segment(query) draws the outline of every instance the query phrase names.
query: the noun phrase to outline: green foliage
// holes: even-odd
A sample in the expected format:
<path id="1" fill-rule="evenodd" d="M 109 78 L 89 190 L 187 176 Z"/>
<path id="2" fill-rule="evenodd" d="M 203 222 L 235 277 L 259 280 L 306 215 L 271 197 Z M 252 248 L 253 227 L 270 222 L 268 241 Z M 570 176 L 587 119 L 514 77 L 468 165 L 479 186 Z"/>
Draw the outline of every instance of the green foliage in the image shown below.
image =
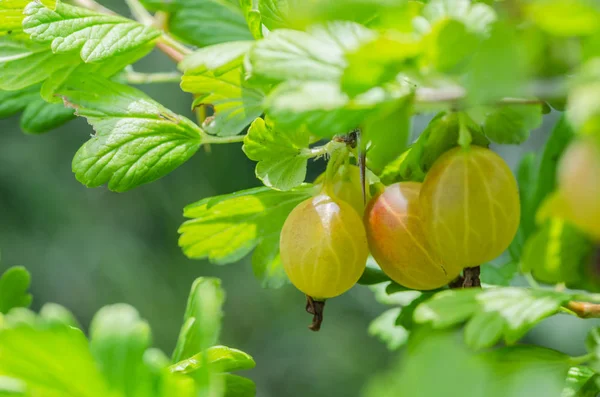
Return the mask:
<path id="1" fill-rule="evenodd" d="M 291 190 L 304 182 L 306 174 L 307 162 L 310 154 L 307 150 L 309 142 L 309 136 L 307 132 L 301 129 L 288 133 L 275 130 L 262 119 L 258 117 L 250 127 L 244 139 L 243 151 L 250 159 L 258 162 L 256 169 L 256 175 L 266 186 L 280 190 Z"/>
<path id="2" fill-rule="evenodd" d="M 483 134 L 479 126 L 466 115 L 459 113 L 447 113 L 443 112 L 435 116 L 416 141 L 400 156 L 386 165 L 380 176 L 383 183 L 391 183 L 402 180 L 423 181 L 427 171 L 431 168 L 438 157 L 448 150 L 458 145 L 460 122 L 465 123 L 473 139 L 472 144 L 480 146 L 488 146 L 489 142 Z"/>
<path id="3" fill-rule="evenodd" d="M 32 296 L 27 292 L 30 284 L 30 275 L 24 267 L 12 267 L 5 271 L 0 278 L 0 313 L 6 314 L 11 309 L 19 307 L 27 307 L 31 304 Z"/>
<path id="4" fill-rule="evenodd" d="M 151 347 L 151 330 L 133 307 L 125 304 L 106 306 L 97 313 L 91 323 L 88 341 L 70 312 L 59 305 L 49 304 L 43 307 L 39 315 L 15 305 L 0 322 L 0 396 L 66 396 L 165 397 L 169 396 L 196 397 L 200 395 L 221 396 L 255 396 L 255 386 L 251 380 L 237 376 L 232 380 L 221 378 L 232 376 L 219 374 L 253 368 L 255 364 L 251 356 L 241 351 L 218 345 L 212 346 L 218 339 L 222 314 L 221 309 L 224 297 L 219 280 L 199 278 L 195 281 L 190 296 L 182 330 L 173 359 L 186 359 L 173 365 L 160 350 Z M 24 283 L 14 276 L 19 272 L 27 274 L 22 268 L 13 268 L 1 279 L 0 293 L 4 295 L 8 283 L 15 292 Z M 1 303 L 7 303 L 3 296 Z"/>
<path id="5" fill-rule="evenodd" d="M 279 255 L 279 234 L 291 209 L 317 192 L 316 187 L 305 183 L 309 158 L 334 158 L 327 169 L 335 173 L 341 157 L 349 164 L 366 164 L 367 185 L 376 190 L 396 181 L 423 181 L 438 157 L 458 145 L 523 144 L 551 107 L 566 110 L 550 135 L 542 156 L 525 155 L 518 170 L 522 223 L 507 256 L 482 267 L 483 289 L 415 292 L 393 282 L 371 262 L 358 283 L 371 286 L 383 303 L 395 305 L 372 322 L 368 332 L 384 340 L 391 350 L 407 344 L 404 360 L 368 388 L 365 396 L 430 395 L 493 396 L 541 395 L 586 396 L 598 393 L 597 331 L 591 333 L 589 345 L 591 363 L 544 348 L 525 346 L 493 348 L 499 341 L 514 345 L 541 320 L 556 313 L 574 299 L 573 293 L 537 288 L 533 279 L 577 289 L 598 290 L 598 278 L 591 260 L 595 243 L 553 213 L 557 169 L 561 154 L 575 134 L 596 134 L 600 125 L 599 101 L 600 7 L 594 0 L 475 1 L 465 0 L 396 1 L 392 0 L 285 0 L 141 0 L 152 16 L 134 1 L 128 2 L 139 21 L 127 19 L 92 5 L 94 11 L 53 0 L 0 0 L 0 118 L 22 112 L 21 128 L 28 133 L 45 132 L 77 116 L 84 117 L 97 133 L 79 149 L 72 162 L 76 179 L 90 188 L 103 185 L 119 193 L 158 179 L 187 161 L 204 144 L 243 142 L 243 153 L 256 163 L 256 176 L 265 186 L 203 199 L 186 207 L 179 244 L 187 257 L 223 264 L 239 261 L 252 251 L 253 271 L 263 287 L 279 287 L 288 282 Z M 92 322 L 88 342 L 71 313 L 57 305 L 44 306 L 39 315 L 25 308 L 30 304 L 28 272 L 13 267 L 0 280 L 0 395 L 72 396 L 254 396 L 254 382 L 228 373 L 254 367 L 253 359 L 241 351 L 218 345 L 224 296 L 219 280 L 199 278 L 192 287 L 182 327 L 171 361 L 151 345 L 150 329 L 134 308 L 123 304 L 102 308 Z M 194 95 L 191 106 L 197 113 L 198 125 L 126 84 L 133 80 L 130 66 L 156 47 L 178 62 L 182 90 Z M 413 141 L 413 114 L 437 114 Z M 464 345 L 484 352 L 470 353 L 446 328 L 464 325 Z M 519 282 L 519 269 L 535 288 L 508 287 Z M 465 373 L 481 382 L 456 383 Z M 598 300 L 596 296 L 580 293 L 576 299 Z M 348 140 L 350 131 L 360 131 L 357 141 Z M 152 73 L 140 81 L 158 80 Z M 544 390 L 530 389 L 539 382 Z M 330 141 L 310 147 L 324 138 Z"/>
<path id="6" fill-rule="evenodd" d="M 563 282 L 571 288 L 583 288 L 597 291 L 600 281 L 592 263 L 593 243 L 589 241 L 585 234 L 562 220 L 555 218 L 548 221 L 533 235 L 529 238 L 522 253 L 521 264 L 523 272 L 531 272 L 536 279 L 546 283 L 556 283 Z"/>
<path id="7" fill-rule="evenodd" d="M 433 332 L 427 329 L 423 329 L 412 335 L 405 353 L 389 372 L 374 378 L 363 395 L 367 397 L 389 397 L 404 393 L 413 396 L 457 395 L 470 397 L 497 396 L 522 396 L 531 395 L 560 396 L 566 376 L 570 366 L 570 357 L 554 350 L 533 346 L 519 346 L 505 347 L 475 355 L 471 354 L 452 332 Z"/>
<path id="8" fill-rule="evenodd" d="M 279 285 L 287 279 L 279 259 L 279 234 L 287 216 L 296 205 L 310 196 L 310 191 L 306 186 L 298 189 L 285 192 L 262 188 L 251 189 L 228 195 L 205 199 L 187 206 L 184 211 L 184 216 L 192 219 L 185 222 L 179 229 L 181 235 L 179 242 L 186 256 L 197 259 L 208 258 L 212 263 L 221 264 L 236 262 L 256 247 L 253 257 L 253 266 L 255 273 L 264 285 Z"/>
<path id="9" fill-rule="evenodd" d="M 528 106 L 518 105 L 511 106 L 504 106 L 494 110 L 487 115 L 483 127 L 485 134 L 491 141 L 502 144 L 519 144 L 525 142 L 528 138 L 531 131 L 541 125 L 542 121 L 541 105 L 532 105 Z"/>
<path id="10" fill-rule="evenodd" d="M 98 133 L 78 151 L 73 161 L 73 170 L 78 180 L 89 187 L 96 187 L 108 183 L 109 190 L 124 191 L 159 178 L 177 167 L 190 158 L 199 148 L 201 141 L 201 132 L 195 124 L 181 116 L 175 114 L 136 89 L 100 78 L 81 76 L 77 79 L 70 79 L 60 92 L 66 105 L 76 109 L 79 116 L 85 117 Z"/>
<path id="11" fill-rule="evenodd" d="M 570 368 L 568 373 L 565 388 L 561 397 L 595 397 L 600 392 L 600 388 L 598 386 L 598 375 L 593 370 L 588 367 L 582 366 L 576 366 L 571 368 Z"/>
<path id="12" fill-rule="evenodd" d="M 155 29 L 124 18 L 86 10 L 65 4 L 58 0 L 52 9 L 41 3 L 32 2 L 23 10 L 26 16 L 23 22 L 24 32 L 30 35 L 33 40 L 39 42 L 51 42 L 52 52 L 56 54 L 72 52 L 78 50 L 83 61 L 87 63 L 101 61 L 116 55 L 124 53 L 145 45 L 158 37 L 161 33 Z M 122 40 L 123 36 L 127 36 L 127 40 Z"/>
<path id="13" fill-rule="evenodd" d="M 493 346 L 501 337 L 508 344 L 512 344 L 518 341 L 527 331 L 544 318 L 556 313 L 560 307 L 570 299 L 570 295 L 559 292 L 518 288 L 493 288 L 481 291 L 477 290 L 447 291 L 437 294 L 430 300 L 420 305 L 415 312 L 415 321 L 421 323 L 430 323 L 435 328 L 441 329 L 467 322 L 465 329 L 465 343 L 474 348 L 481 348 Z"/>
<path id="14" fill-rule="evenodd" d="M 177 36 L 191 44 L 202 47 L 230 41 L 249 40 L 253 38 L 245 19 L 244 14 L 239 6 L 239 2 L 231 0 L 207 0 L 203 1 L 187 0 L 182 1 L 142 0 L 143 4 L 151 10 L 167 11 L 170 13 L 169 30 Z"/>
<path id="15" fill-rule="evenodd" d="M 190 292 L 182 326 L 177 344 L 173 353 L 173 361 L 178 362 L 206 349 L 210 346 L 217 342 L 220 331 L 220 326 L 222 314 L 221 308 L 224 301 L 224 292 L 221 287 L 219 279 L 212 279 L 198 278 L 193 284 Z"/>

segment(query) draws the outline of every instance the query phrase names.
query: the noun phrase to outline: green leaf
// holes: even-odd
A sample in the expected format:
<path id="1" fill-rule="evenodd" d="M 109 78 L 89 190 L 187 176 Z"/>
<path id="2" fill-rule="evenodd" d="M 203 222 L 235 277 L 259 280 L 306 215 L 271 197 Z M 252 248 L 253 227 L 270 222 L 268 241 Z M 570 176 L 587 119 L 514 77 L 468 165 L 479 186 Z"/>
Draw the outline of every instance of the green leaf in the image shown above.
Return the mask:
<path id="1" fill-rule="evenodd" d="M 121 391 L 125 396 L 136 396 L 146 395 L 149 384 L 148 379 L 149 373 L 142 359 L 145 351 L 149 347 L 151 340 L 150 326 L 144 321 L 140 319 L 138 312 L 131 306 L 123 304 L 117 304 L 104 307 L 96 313 L 90 327 L 90 348 L 100 370 L 108 381 L 112 389 Z"/>
<path id="2" fill-rule="evenodd" d="M 560 397 L 596 397 L 600 391 L 597 382 L 599 375 L 594 372 L 591 368 L 583 366 L 577 366 L 569 369 L 564 390 Z"/>
<path id="3" fill-rule="evenodd" d="M 492 111 L 487 117 L 483 126 L 485 135 L 492 141 L 501 144 L 520 144 L 527 140 L 531 131 L 539 127 L 542 122 L 542 112 L 541 105 L 514 105 L 499 107 Z"/>
<path id="4" fill-rule="evenodd" d="M 535 217 L 541 204 L 548 195 L 555 189 L 557 177 L 557 166 L 562 154 L 568 145 L 573 140 L 574 133 L 565 116 L 563 115 L 556 124 L 551 133 L 546 143 L 540 163 L 538 167 L 533 196 L 527 206 L 522 205 L 522 219 L 521 224 L 524 230 L 526 238 L 534 232 L 535 228 Z M 520 189 L 523 189 L 524 185 L 520 183 Z"/>
<path id="5" fill-rule="evenodd" d="M 262 114 L 262 105 L 264 94 L 261 90 L 248 87 L 243 83 L 241 68 L 237 68 L 217 76 L 213 71 L 191 72 L 186 72 L 182 79 L 181 87 L 183 91 L 192 93 L 196 95 L 193 106 L 212 105 L 214 109 L 214 115 L 210 117 L 203 123 L 203 127 L 209 134 L 223 136 L 230 136 L 238 134 L 253 120 Z"/>
<path id="6" fill-rule="evenodd" d="M 595 134 L 600 128 L 600 101 L 599 97 L 600 89 L 600 72 L 598 72 L 600 65 L 600 59 L 596 57 L 585 63 L 577 78 L 571 86 L 569 92 L 566 112 L 569 120 L 577 132 Z"/>
<path id="7" fill-rule="evenodd" d="M 356 49 L 346 55 L 348 64 L 343 73 L 341 82 L 343 91 L 349 95 L 354 96 L 367 91 L 372 88 L 394 80 L 400 72 L 411 67 L 411 63 L 421 51 L 421 44 L 410 36 L 387 33 L 379 36 L 373 40 L 365 42 Z"/>
<path id="8" fill-rule="evenodd" d="M 215 76 L 219 76 L 225 73 L 241 66 L 244 56 L 248 51 L 254 42 L 252 41 L 236 41 L 213 45 L 208 47 L 202 48 L 187 56 L 179 63 L 178 68 L 184 72 L 192 74 L 200 74 L 206 71 L 213 71 Z"/>
<path id="9" fill-rule="evenodd" d="M 4 91 L 0 90 L 0 118 L 7 118 L 25 109 L 30 102 L 36 100 L 39 96 L 38 92 L 39 87 L 30 87 L 30 88 L 14 91 Z"/>
<path id="10" fill-rule="evenodd" d="M 251 65 L 250 76 L 271 82 L 279 82 L 291 80 L 338 81 L 341 77 L 346 65 L 344 54 L 358 48 L 361 43 L 371 40 L 375 37 L 375 33 L 361 25 L 350 22 L 333 22 L 326 25 L 313 26 L 306 32 L 284 29 L 274 31 L 254 46 L 249 53 L 249 61 Z"/>
<path id="11" fill-rule="evenodd" d="M 366 121 L 362 130 L 362 139 L 367 148 L 366 155 L 367 165 L 369 169 L 377 174 L 381 172 L 385 166 L 405 150 L 410 136 L 412 108 L 408 100 L 395 105 Z"/>
<path id="12" fill-rule="evenodd" d="M 535 0 L 525 6 L 526 16 L 547 33 L 558 36 L 578 36 L 589 35 L 600 30 L 600 5 L 593 0 Z"/>
<path id="13" fill-rule="evenodd" d="M 4 0 L 0 2 L 0 35 L 16 34 L 22 30 L 22 22 L 24 17 L 23 10 L 29 2 L 28 0 Z"/>
<path id="14" fill-rule="evenodd" d="M 224 377 L 225 388 L 225 392 L 223 397 L 254 397 L 256 394 L 256 387 L 253 381 L 249 379 L 235 375 L 230 374 L 226 374 Z"/>
<path id="15" fill-rule="evenodd" d="M 33 86 L 25 89 L 14 91 L 0 91 L 0 118 L 8 117 L 20 111 L 24 111 L 22 116 L 20 125 L 23 131 L 30 133 L 41 133 L 46 132 L 63 124 L 74 118 L 73 110 L 65 107 L 63 104 L 50 104 L 45 101 L 39 96 L 39 86 Z"/>
<path id="16" fill-rule="evenodd" d="M 481 281 L 486 284 L 501 286 L 509 286 L 519 270 L 519 262 L 514 260 L 500 265 L 496 265 L 492 263 L 488 263 L 481 267 Z"/>
<path id="17" fill-rule="evenodd" d="M 213 345 L 217 342 L 221 328 L 222 308 L 225 297 L 224 291 L 221 287 L 220 279 L 212 278 L 201 278 L 195 280 L 191 288 L 184 317 L 184 322 L 179 335 L 175 349 L 173 353 L 173 361 L 178 362 L 193 356 L 199 352 L 205 351 L 209 346 Z"/>
<path id="18" fill-rule="evenodd" d="M 97 62 L 132 50 L 145 45 L 157 38 L 161 34 L 158 30 L 119 16 L 109 15 L 65 4 L 57 0 L 55 7 L 49 8 L 39 2 L 32 2 L 25 9 L 26 17 L 23 22 L 24 32 L 30 34 L 33 40 L 40 42 L 50 42 L 53 53 L 66 53 L 79 50 L 81 58 L 84 62 Z"/>
<path id="19" fill-rule="evenodd" d="M 517 97 L 521 94 L 527 72 L 526 68 L 523 44 L 515 32 L 514 28 L 503 22 L 496 22 L 492 27 L 490 36 L 482 42 L 473 56 L 466 70 L 466 78 L 465 85 L 467 89 L 469 102 L 476 104 L 481 104 L 497 100 L 503 97 Z"/>
<path id="20" fill-rule="evenodd" d="M 564 283 L 571 288 L 599 290 L 600 286 L 600 280 L 592 263 L 591 256 L 594 246 L 584 233 L 580 232 L 577 228 L 560 219 L 554 218 L 544 224 L 542 228 L 528 239 L 524 248 L 521 260 L 522 272 L 530 272 L 537 280 L 547 283 Z"/>
<path id="21" fill-rule="evenodd" d="M 253 36 L 250 31 L 238 0 L 205 0 L 201 1 L 193 0 L 172 1 L 156 0 L 141 0 L 148 9 L 158 11 L 166 11 L 170 12 L 169 25 L 169 31 L 178 37 L 198 47 L 203 47 L 225 42 L 243 40 L 252 40 Z"/>
<path id="22" fill-rule="evenodd" d="M 12 267 L 5 271 L 0 278 L 0 312 L 5 314 L 13 308 L 22 307 L 27 307 L 31 304 L 32 298 L 31 294 L 28 293 L 31 278 L 29 272 L 23 267 L 17 266 L 19 267 Z"/>
<path id="23" fill-rule="evenodd" d="M 263 288 L 279 288 L 290 282 L 285 272 L 281 261 L 279 247 L 279 234 L 274 234 L 261 240 L 256 247 L 252 256 L 252 266 L 255 277 L 260 281 Z"/>
<path id="24" fill-rule="evenodd" d="M 466 348 L 457 338 L 457 334 L 453 332 L 433 332 L 428 329 L 422 329 L 412 333 L 406 350 L 398 358 L 390 371 L 373 379 L 369 384 L 363 397 L 390 397 L 404 395 L 415 397 L 446 396 L 476 397 L 539 396 L 559 396 L 563 388 L 566 375 L 570 365 L 570 357 L 566 355 L 552 350 L 534 346 L 522 346 L 508 347 L 481 353 L 475 353 Z M 465 376 L 476 381 L 464 383 Z"/>
<path id="25" fill-rule="evenodd" d="M 268 188 L 258 188 L 238 192 L 231 195 L 205 199 L 184 208 L 184 216 L 192 219 L 185 222 L 179 229 L 180 236 L 179 243 L 186 256 L 195 259 L 208 258 L 212 263 L 221 264 L 236 262 L 247 254 L 260 243 L 273 242 L 278 245 L 278 240 L 271 240 L 270 237 L 278 236 L 285 220 L 294 207 L 302 201 L 310 197 L 309 189 L 299 189 L 285 192 L 273 190 Z"/>
<path id="26" fill-rule="evenodd" d="M 75 118 L 73 109 L 67 108 L 62 104 L 48 103 L 39 97 L 36 101 L 30 102 L 24 111 L 21 117 L 20 127 L 23 131 L 34 134 L 44 133 L 58 127 Z"/>
<path id="27" fill-rule="evenodd" d="M 73 314 L 69 310 L 62 306 L 54 303 L 46 303 L 41 307 L 39 314 L 40 318 L 46 323 L 52 325 L 65 325 L 81 329 L 80 325 Z"/>
<path id="28" fill-rule="evenodd" d="M 47 45 L 32 42 L 28 39 L 23 37 L 13 38 L 5 36 L 0 37 L 0 75 L 2 75 L 0 82 L 0 90 L 19 90 L 41 82 L 47 79 L 56 71 L 69 65 L 77 65 L 80 61 L 78 54 L 59 54 L 55 55 Z"/>
<path id="29" fill-rule="evenodd" d="M 199 353 L 189 358 L 172 365 L 169 370 L 172 372 L 186 374 L 192 373 L 203 367 L 205 359 L 212 371 L 221 372 L 231 372 L 250 369 L 254 368 L 256 364 L 251 356 L 239 350 L 230 348 L 225 346 L 213 346 L 206 350 L 206 352 Z"/>
<path id="30" fill-rule="evenodd" d="M 20 380 L 4 376 L 0 376 L 0 396 L 5 397 L 25 397 L 28 395 L 27 392 L 26 385 Z"/>
<path id="31" fill-rule="evenodd" d="M 396 350 L 405 343 L 408 337 L 408 331 L 403 327 L 396 324 L 396 320 L 400 314 L 402 308 L 394 308 L 386 311 L 370 323 L 368 330 L 369 334 L 377 337 L 384 342 L 389 350 Z"/>
<path id="32" fill-rule="evenodd" d="M 258 6 L 259 0 L 240 0 L 240 6 L 243 12 L 249 29 L 253 37 L 257 40 L 263 38 L 262 27 L 261 15 Z"/>
<path id="33" fill-rule="evenodd" d="M 40 329 L 24 326 L 0 330 L 0 373 L 20 380 L 25 383 L 30 394 L 36 396 L 97 397 L 110 395 L 108 388 L 88 348 L 88 341 L 80 330 L 65 326 L 59 326 Z"/>
<path id="34" fill-rule="evenodd" d="M 479 40 L 476 34 L 468 30 L 464 23 L 451 19 L 441 19 L 434 24 L 431 29 L 423 39 L 424 62 L 426 62 L 438 71 L 444 73 L 451 73 L 461 69 L 476 50 L 479 43 Z"/>
<path id="35" fill-rule="evenodd" d="M 561 305 L 570 299 L 569 295 L 553 291 L 535 290 L 508 287 L 482 290 L 451 290 L 438 293 L 430 300 L 420 305 L 415 312 L 415 321 L 419 323 L 429 323 L 435 328 L 444 328 L 467 322 L 465 330 L 465 340 L 468 346 L 479 349 L 492 346 L 502 337 L 507 344 L 512 344 L 518 341 L 530 329 L 543 319 L 557 312 Z"/>
<path id="36" fill-rule="evenodd" d="M 263 24 L 270 30 L 273 30 L 290 26 L 288 18 L 290 8 L 298 2 L 292 0 L 259 0 L 259 10 L 261 14 Z"/>
<path id="37" fill-rule="evenodd" d="M 339 84 L 326 82 L 312 81 L 303 83 L 297 82 L 283 83 L 268 96 L 265 105 L 267 109 L 267 114 L 275 120 L 276 124 L 291 129 L 305 124 L 311 133 L 324 137 L 331 137 L 337 134 L 344 134 L 358 127 L 367 116 L 376 113 L 385 107 L 382 106 L 401 102 L 412 93 L 408 85 L 400 84 L 384 88 L 376 88 L 351 99 L 340 90 Z"/>
<path id="38" fill-rule="evenodd" d="M 309 134 L 301 128 L 288 132 L 281 131 L 270 125 L 266 124 L 262 118 L 257 118 L 250 127 L 244 139 L 243 152 L 252 160 L 258 162 L 256 169 L 256 176 L 267 186 L 279 190 L 289 190 L 298 186 L 303 183 L 306 176 L 307 161 L 310 155 L 306 153 L 309 143 Z"/>
<path id="39" fill-rule="evenodd" d="M 191 157 L 198 149 L 201 143 L 201 131 L 189 120 L 170 111 L 138 90 L 130 87 L 93 76 L 81 76 L 69 80 L 59 93 L 67 106 L 75 108 L 77 115 L 85 117 L 95 130 L 97 134 L 79 149 L 73 161 L 73 171 L 80 182 L 89 187 L 96 187 L 108 183 L 109 189 L 121 192 L 157 179 L 172 171 Z"/>

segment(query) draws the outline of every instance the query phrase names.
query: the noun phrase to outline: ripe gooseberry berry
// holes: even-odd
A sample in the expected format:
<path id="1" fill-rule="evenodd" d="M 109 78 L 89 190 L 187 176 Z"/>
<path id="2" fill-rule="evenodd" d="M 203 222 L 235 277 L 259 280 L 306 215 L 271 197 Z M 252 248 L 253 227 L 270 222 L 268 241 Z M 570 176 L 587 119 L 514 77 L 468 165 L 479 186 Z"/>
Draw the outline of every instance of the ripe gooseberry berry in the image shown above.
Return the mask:
<path id="1" fill-rule="evenodd" d="M 335 297 L 350 289 L 358 280 L 364 271 L 368 254 L 368 248 L 365 230 L 361 219 L 354 209 L 347 203 L 324 194 L 320 194 L 304 201 L 294 208 L 284 223 L 280 237 L 280 253 L 285 272 L 294 286 L 307 295 L 317 300 Z"/>
<path id="2" fill-rule="evenodd" d="M 575 142 L 570 145 L 560 161 L 558 175 L 560 192 L 568 209 L 567 219 L 600 242 L 600 145 L 592 138 L 587 138 Z"/>
<path id="3" fill-rule="evenodd" d="M 349 204 L 357 211 L 361 217 L 364 212 L 365 204 L 362 193 L 360 171 L 357 166 L 348 164 L 340 167 L 336 173 L 331 183 L 327 186 L 325 188 L 328 194 L 333 197 Z M 315 180 L 315 184 L 324 183 L 324 173 Z"/>
<path id="4" fill-rule="evenodd" d="M 434 164 L 426 176 L 420 194 L 421 211 L 427 236 L 432 245 L 437 251 L 445 265 L 451 268 L 459 266 L 466 267 L 478 266 L 497 257 L 506 250 L 516 234 L 520 218 L 520 205 L 517 183 L 509 167 L 501 157 L 488 149 L 472 145 L 470 148 L 457 147 L 443 154 Z"/>
<path id="5" fill-rule="evenodd" d="M 374 258 L 384 272 L 394 281 L 406 287 L 421 290 L 430 290 L 444 286 L 457 277 L 462 270 L 462 266 L 446 267 L 428 242 L 422 223 L 419 196 L 421 188 L 421 183 L 413 182 L 401 182 L 389 186 L 379 195 L 372 200 L 367 207 L 364 218 L 369 247 Z"/>

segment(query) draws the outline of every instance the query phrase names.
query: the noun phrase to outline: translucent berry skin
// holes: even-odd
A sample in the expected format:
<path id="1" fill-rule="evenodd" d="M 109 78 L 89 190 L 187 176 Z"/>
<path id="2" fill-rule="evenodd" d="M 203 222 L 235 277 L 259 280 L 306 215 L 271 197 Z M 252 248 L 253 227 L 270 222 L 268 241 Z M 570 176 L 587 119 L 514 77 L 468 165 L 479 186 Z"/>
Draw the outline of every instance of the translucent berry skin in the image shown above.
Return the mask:
<path id="1" fill-rule="evenodd" d="M 362 220 L 351 205 L 340 200 L 335 201 L 329 196 L 321 194 L 299 204 L 290 214 L 285 222 L 280 235 L 280 252 L 285 271 L 290 280 L 300 291 L 316 299 L 323 299 L 335 297 L 349 290 L 358 280 L 364 271 L 368 254 L 368 245 Z"/>
<path id="2" fill-rule="evenodd" d="M 419 198 L 422 183 L 410 182 L 401 182 L 389 186 L 369 203 L 365 212 L 364 219 L 370 251 L 376 261 L 384 272 L 394 281 L 406 287 L 419 290 L 430 290 L 444 286 L 457 277 L 463 267 L 458 266 L 450 267 L 443 265 L 440 258 L 430 245 L 423 229 Z"/>
<path id="3" fill-rule="evenodd" d="M 342 165 L 333 179 L 332 183 L 328 186 L 325 186 L 327 193 L 334 198 L 339 199 L 351 205 L 361 217 L 364 212 L 365 206 L 361 185 L 360 171 L 358 167 L 354 165 Z M 325 178 L 325 174 L 321 174 L 315 181 L 315 184 L 324 183 Z"/>
<path id="4" fill-rule="evenodd" d="M 588 138 L 572 143 L 563 156 L 559 165 L 559 187 L 569 213 L 568 220 L 592 236 L 595 240 L 600 241 L 600 146 L 594 139 Z"/>
<path id="5" fill-rule="evenodd" d="M 517 183 L 509 167 L 502 158 L 490 150 L 480 147 L 472 146 L 466 149 L 458 147 L 447 152 L 436 161 L 424 180 L 420 196 L 420 201 L 424 227 L 429 240 L 440 256 L 444 264 L 452 268 L 460 266 L 465 267 L 479 266 L 497 257 L 508 248 L 518 229 L 520 217 L 520 204 Z"/>

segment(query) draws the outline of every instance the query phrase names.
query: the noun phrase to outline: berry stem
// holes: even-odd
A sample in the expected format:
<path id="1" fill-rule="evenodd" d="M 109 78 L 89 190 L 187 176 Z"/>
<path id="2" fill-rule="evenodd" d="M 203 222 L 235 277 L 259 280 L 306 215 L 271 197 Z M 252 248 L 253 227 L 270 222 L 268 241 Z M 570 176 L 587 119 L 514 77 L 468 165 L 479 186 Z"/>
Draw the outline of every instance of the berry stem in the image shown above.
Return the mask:
<path id="1" fill-rule="evenodd" d="M 307 295 L 306 296 L 307 301 L 306 304 L 306 310 L 309 314 L 313 314 L 313 319 L 311 324 L 308 328 L 311 330 L 316 332 L 320 330 L 323 319 L 323 315 L 325 303 L 325 301 L 319 301 Z"/>

